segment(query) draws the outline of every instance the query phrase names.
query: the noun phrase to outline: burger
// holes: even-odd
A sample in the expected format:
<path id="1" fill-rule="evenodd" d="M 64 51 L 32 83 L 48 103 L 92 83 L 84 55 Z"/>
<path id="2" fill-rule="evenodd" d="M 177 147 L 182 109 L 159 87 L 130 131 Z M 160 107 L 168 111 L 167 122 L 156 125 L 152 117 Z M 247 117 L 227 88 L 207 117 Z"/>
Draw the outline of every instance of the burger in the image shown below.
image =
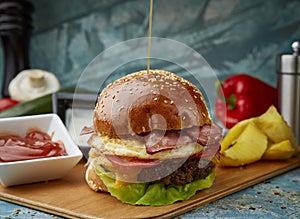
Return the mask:
<path id="1" fill-rule="evenodd" d="M 178 201 L 186 200 L 195 195 L 197 191 L 211 187 L 215 177 L 215 167 L 214 158 L 220 146 L 222 129 L 212 121 L 203 95 L 195 85 L 171 72 L 160 70 L 145 70 L 129 74 L 111 83 L 99 94 L 93 117 L 93 132 L 88 141 L 91 148 L 85 178 L 89 187 L 95 191 L 106 192 L 123 202 L 133 205 L 145 205 L 158 206 L 171 204 Z"/>

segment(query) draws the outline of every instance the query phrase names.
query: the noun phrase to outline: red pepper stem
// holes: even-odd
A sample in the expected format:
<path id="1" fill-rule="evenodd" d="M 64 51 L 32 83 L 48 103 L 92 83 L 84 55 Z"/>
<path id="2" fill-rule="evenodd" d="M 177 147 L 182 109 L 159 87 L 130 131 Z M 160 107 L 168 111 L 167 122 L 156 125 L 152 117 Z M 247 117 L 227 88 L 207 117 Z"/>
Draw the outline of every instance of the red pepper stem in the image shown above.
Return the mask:
<path id="1" fill-rule="evenodd" d="M 236 108 L 236 104 L 237 96 L 235 94 L 231 94 L 229 98 L 225 98 L 225 100 L 227 104 L 229 110 L 232 110 Z"/>
<path id="2" fill-rule="evenodd" d="M 235 94 L 231 94 L 229 98 L 226 98 L 223 93 L 221 89 L 223 84 L 223 81 L 217 81 L 215 85 L 216 93 L 217 93 L 217 97 L 221 99 L 222 100 L 227 103 L 227 105 L 228 109 L 232 110 L 236 108 L 236 104 L 237 96 Z"/>

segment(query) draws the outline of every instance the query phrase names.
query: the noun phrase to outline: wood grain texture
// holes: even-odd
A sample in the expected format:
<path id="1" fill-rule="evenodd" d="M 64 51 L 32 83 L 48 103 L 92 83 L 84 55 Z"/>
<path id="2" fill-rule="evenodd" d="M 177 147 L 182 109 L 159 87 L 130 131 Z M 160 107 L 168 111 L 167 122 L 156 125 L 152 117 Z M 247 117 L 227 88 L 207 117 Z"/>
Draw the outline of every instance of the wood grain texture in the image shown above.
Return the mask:
<path id="1" fill-rule="evenodd" d="M 300 166 L 300 152 L 297 156 L 286 161 L 261 161 L 242 168 L 229 168 L 217 167 L 217 176 L 214 185 L 210 188 L 199 192 L 188 201 L 180 202 L 167 206 L 156 207 L 142 206 L 133 206 L 122 203 L 105 193 L 95 193 L 85 184 L 84 177 L 85 170 L 84 161 L 82 161 L 75 167 L 62 179 L 53 181 L 10 187 L 6 187 L 0 186 L 0 199 L 9 201 L 65 217 L 72 218 L 171 218 L 231 194 L 275 176 L 283 173 Z"/>

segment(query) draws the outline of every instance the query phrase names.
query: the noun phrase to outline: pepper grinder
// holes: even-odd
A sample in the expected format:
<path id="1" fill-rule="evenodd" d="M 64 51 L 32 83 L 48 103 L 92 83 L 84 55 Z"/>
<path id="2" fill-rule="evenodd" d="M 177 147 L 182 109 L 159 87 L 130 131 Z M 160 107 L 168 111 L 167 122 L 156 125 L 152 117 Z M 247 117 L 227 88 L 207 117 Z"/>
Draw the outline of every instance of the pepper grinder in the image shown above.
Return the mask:
<path id="1" fill-rule="evenodd" d="M 31 32 L 33 28 L 32 21 L 32 14 L 34 11 L 34 7 L 32 3 L 26 0 L 0 0 L 0 36 L 2 43 L 3 54 L 4 58 L 3 65 L 3 71 L 2 92 L 1 90 L 2 97 L 9 97 L 8 87 L 11 80 L 21 71 L 29 68 L 29 44 Z"/>
<path id="2" fill-rule="evenodd" d="M 281 54 L 278 56 L 277 63 L 278 85 L 279 105 L 279 109 L 283 117 L 291 127 L 294 132 L 298 145 L 300 141 L 299 136 L 300 138 L 300 127 L 299 129 L 300 121 L 300 61 L 300 40 L 298 40 L 293 42 L 291 46 L 293 51 L 293 54 Z"/>

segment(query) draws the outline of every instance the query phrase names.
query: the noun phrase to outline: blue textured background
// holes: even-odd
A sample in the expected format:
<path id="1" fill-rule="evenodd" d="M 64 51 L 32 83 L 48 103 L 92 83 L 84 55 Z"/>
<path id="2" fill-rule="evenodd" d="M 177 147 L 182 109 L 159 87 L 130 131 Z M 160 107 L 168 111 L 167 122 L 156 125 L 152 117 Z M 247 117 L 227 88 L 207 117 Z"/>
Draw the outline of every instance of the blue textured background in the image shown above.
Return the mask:
<path id="1" fill-rule="evenodd" d="M 199 0 L 155 0 L 154 5 L 153 36 L 176 40 L 189 46 L 201 54 L 208 62 L 216 73 L 221 79 L 235 73 L 244 72 L 251 74 L 275 86 L 276 80 L 275 58 L 277 54 L 290 51 L 290 43 L 295 39 L 300 38 L 300 19 L 299 15 L 300 1 L 293 0 Z M 148 22 L 149 0 L 56 0 L 52 1 L 44 0 L 31 0 L 35 6 L 34 21 L 35 28 L 31 38 L 30 51 L 30 59 L 31 67 L 45 69 L 57 75 L 63 87 L 76 86 L 77 80 L 88 63 L 92 61 L 94 57 L 111 46 L 126 40 L 147 36 Z M 3 67 L 3 59 L 1 51 L 0 56 L 0 66 Z M 0 82 L 4 70 L 0 68 Z M 116 62 L 119 57 L 115 57 Z"/>

